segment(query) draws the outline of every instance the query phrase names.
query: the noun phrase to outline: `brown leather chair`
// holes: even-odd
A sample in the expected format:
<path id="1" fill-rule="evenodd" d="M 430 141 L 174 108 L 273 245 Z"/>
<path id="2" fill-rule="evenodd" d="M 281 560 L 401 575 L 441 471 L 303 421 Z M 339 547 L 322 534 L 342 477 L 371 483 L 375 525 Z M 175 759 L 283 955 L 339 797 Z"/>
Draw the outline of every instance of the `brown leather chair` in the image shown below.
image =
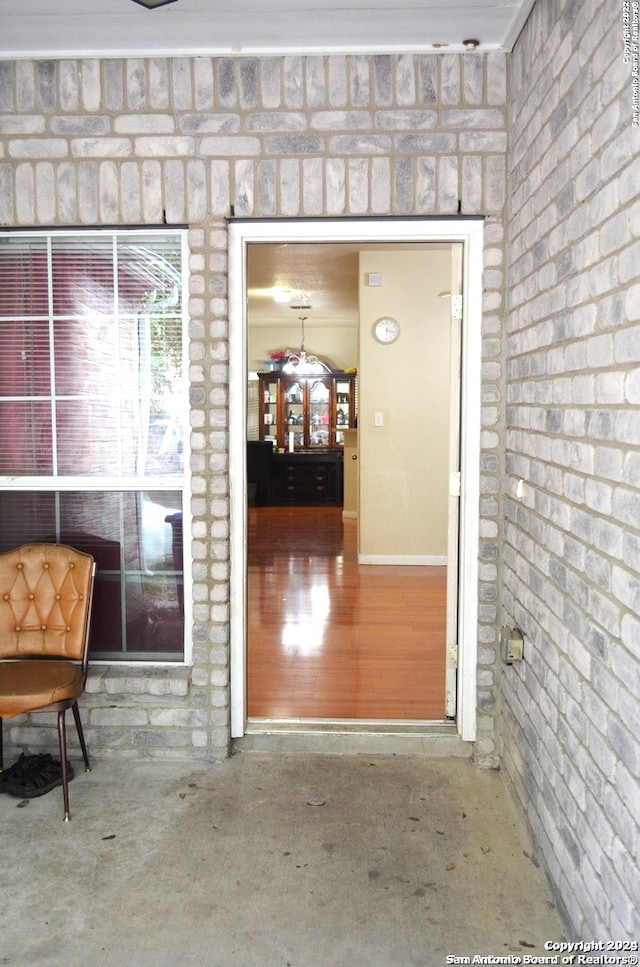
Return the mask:
<path id="1" fill-rule="evenodd" d="M 88 666 L 88 637 L 95 568 L 93 556 L 65 545 L 37 543 L 0 553 L 0 770 L 3 769 L 2 746 L 2 720 L 26 713 L 48 711 L 57 712 L 65 819 L 70 820 L 69 806 L 65 715 L 68 708 L 72 709 L 87 772 L 91 770 L 78 709 L 77 700 L 85 688 Z"/>

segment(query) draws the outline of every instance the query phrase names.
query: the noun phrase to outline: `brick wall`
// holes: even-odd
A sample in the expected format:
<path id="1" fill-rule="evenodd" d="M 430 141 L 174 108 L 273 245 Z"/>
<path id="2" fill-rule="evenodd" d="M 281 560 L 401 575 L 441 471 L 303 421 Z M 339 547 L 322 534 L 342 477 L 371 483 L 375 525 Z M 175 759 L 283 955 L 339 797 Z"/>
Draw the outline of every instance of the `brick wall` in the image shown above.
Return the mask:
<path id="1" fill-rule="evenodd" d="M 476 751 L 480 762 L 497 764 L 494 722 L 497 601 L 497 556 L 500 449 L 501 314 L 503 309 L 506 128 L 506 56 L 498 54 L 281 58 L 20 61 L 0 64 L 0 223 L 6 226 L 188 224 L 190 254 L 190 354 L 193 497 L 193 667 L 189 669 L 94 669 L 90 683 L 88 736 L 94 748 L 115 754 L 227 755 L 229 740 L 229 519 L 227 456 L 228 395 L 227 218 L 233 208 L 236 216 L 369 216 L 486 214 L 484 421 L 480 647 L 478 676 L 481 732 Z M 25 728 L 13 732 L 14 741 L 27 741 Z"/>
<path id="2" fill-rule="evenodd" d="M 505 613 L 526 635 L 525 662 L 506 669 L 503 677 L 503 763 L 533 831 L 540 855 L 579 939 L 638 938 L 640 934 L 640 878 L 638 860 L 640 837 L 640 671 L 640 284 L 639 127 L 633 128 L 631 66 L 623 51 L 623 3 L 595 0 L 538 2 L 510 60 L 511 122 L 509 165 L 510 195 L 508 260 L 506 544 L 504 554 Z M 515 482 L 524 479 L 523 499 L 515 498 Z"/>

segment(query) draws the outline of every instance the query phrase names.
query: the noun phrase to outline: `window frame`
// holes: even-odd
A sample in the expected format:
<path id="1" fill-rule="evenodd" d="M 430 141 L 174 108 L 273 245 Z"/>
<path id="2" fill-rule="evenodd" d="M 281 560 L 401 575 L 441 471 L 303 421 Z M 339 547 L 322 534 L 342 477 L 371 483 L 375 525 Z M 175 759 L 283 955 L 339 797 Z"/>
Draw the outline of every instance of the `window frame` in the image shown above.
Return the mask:
<path id="1" fill-rule="evenodd" d="M 89 226 L 85 228 L 37 229 L 0 229 L 0 238 L 45 239 L 50 246 L 50 240 L 74 239 L 77 245 L 80 238 L 147 239 L 154 234 L 165 237 L 173 236 L 179 241 L 181 288 L 181 327 L 182 377 L 186 388 L 180 414 L 184 432 L 183 467 L 182 474 L 168 475 L 132 475 L 120 476 L 98 475 L 0 475 L 0 491 L 53 493 L 82 492 L 144 493 L 149 492 L 181 493 L 182 497 L 183 545 L 183 580 L 184 594 L 182 659 L 170 658 L 128 659 L 126 651 L 114 653 L 112 657 L 91 657 L 91 665 L 126 667 L 181 667 L 192 664 L 192 636 L 186 633 L 192 622 L 192 595 L 185 592 L 191 587 L 192 564 L 190 553 L 185 553 L 190 543 L 184 538 L 191 533 L 191 499 L 188 383 L 189 373 L 188 334 L 188 232 L 185 227 L 165 226 L 143 226 L 136 228 L 101 227 Z M 120 576 L 124 586 L 126 570 Z"/>

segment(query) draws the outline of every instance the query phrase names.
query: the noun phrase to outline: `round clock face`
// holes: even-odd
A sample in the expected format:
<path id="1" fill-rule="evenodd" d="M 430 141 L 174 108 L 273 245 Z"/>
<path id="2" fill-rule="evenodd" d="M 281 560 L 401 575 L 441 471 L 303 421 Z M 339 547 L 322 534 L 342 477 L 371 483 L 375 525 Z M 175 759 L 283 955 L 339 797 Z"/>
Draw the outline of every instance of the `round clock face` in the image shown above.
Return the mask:
<path id="1" fill-rule="evenodd" d="M 375 322 L 373 329 L 375 338 L 382 344 L 390 344 L 396 341 L 400 334 L 400 326 L 397 320 L 392 317 L 382 317 Z"/>

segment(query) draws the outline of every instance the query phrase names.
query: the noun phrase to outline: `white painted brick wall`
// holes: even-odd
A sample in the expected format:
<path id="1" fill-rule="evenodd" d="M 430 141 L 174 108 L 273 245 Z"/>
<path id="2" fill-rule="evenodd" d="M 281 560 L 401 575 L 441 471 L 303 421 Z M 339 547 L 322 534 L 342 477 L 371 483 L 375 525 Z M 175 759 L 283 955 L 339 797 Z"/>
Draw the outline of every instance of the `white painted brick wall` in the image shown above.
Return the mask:
<path id="1" fill-rule="evenodd" d="M 623 58 L 622 4 L 605 0 L 537 2 L 510 61 L 511 106 L 507 348 L 507 479 L 504 617 L 526 633 L 525 662 L 505 669 L 501 680 L 504 715 L 502 733 L 504 766 L 533 831 L 538 851 L 578 939 L 640 939 L 640 618 L 640 409 L 639 250 L 640 222 L 639 129 L 632 126 L 631 66 Z M 515 480 L 525 479 L 524 499 L 515 500 Z"/>
<path id="2" fill-rule="evenodd" d="M 86 702 L 89 739 L 94 749 L 120 754 L 221 756 L 228 753 L 229 575 L 227 437 L 228 410 L 227 219 L 232 207 L 238 217 L 449 215 L 457 213 L 486 215 L 485 333 L 483 491 L 479 698 L 482 728 L 476 751 L 479 762 L 496 766 L 495 689 L 500 474 L 502 469 L 501 319 L 503 310 L 506 131 L 506 57 L 500 54 L 402 56 L 80 60 L 0 63 L 0 224 L 11 227 L 183 223 L 188 225 L 191 275 L 189 309 L 193 498 L 193 669 L 93 670 Z M 26 742 L 27 728 L 10 734 L 15 744 Z"/>

